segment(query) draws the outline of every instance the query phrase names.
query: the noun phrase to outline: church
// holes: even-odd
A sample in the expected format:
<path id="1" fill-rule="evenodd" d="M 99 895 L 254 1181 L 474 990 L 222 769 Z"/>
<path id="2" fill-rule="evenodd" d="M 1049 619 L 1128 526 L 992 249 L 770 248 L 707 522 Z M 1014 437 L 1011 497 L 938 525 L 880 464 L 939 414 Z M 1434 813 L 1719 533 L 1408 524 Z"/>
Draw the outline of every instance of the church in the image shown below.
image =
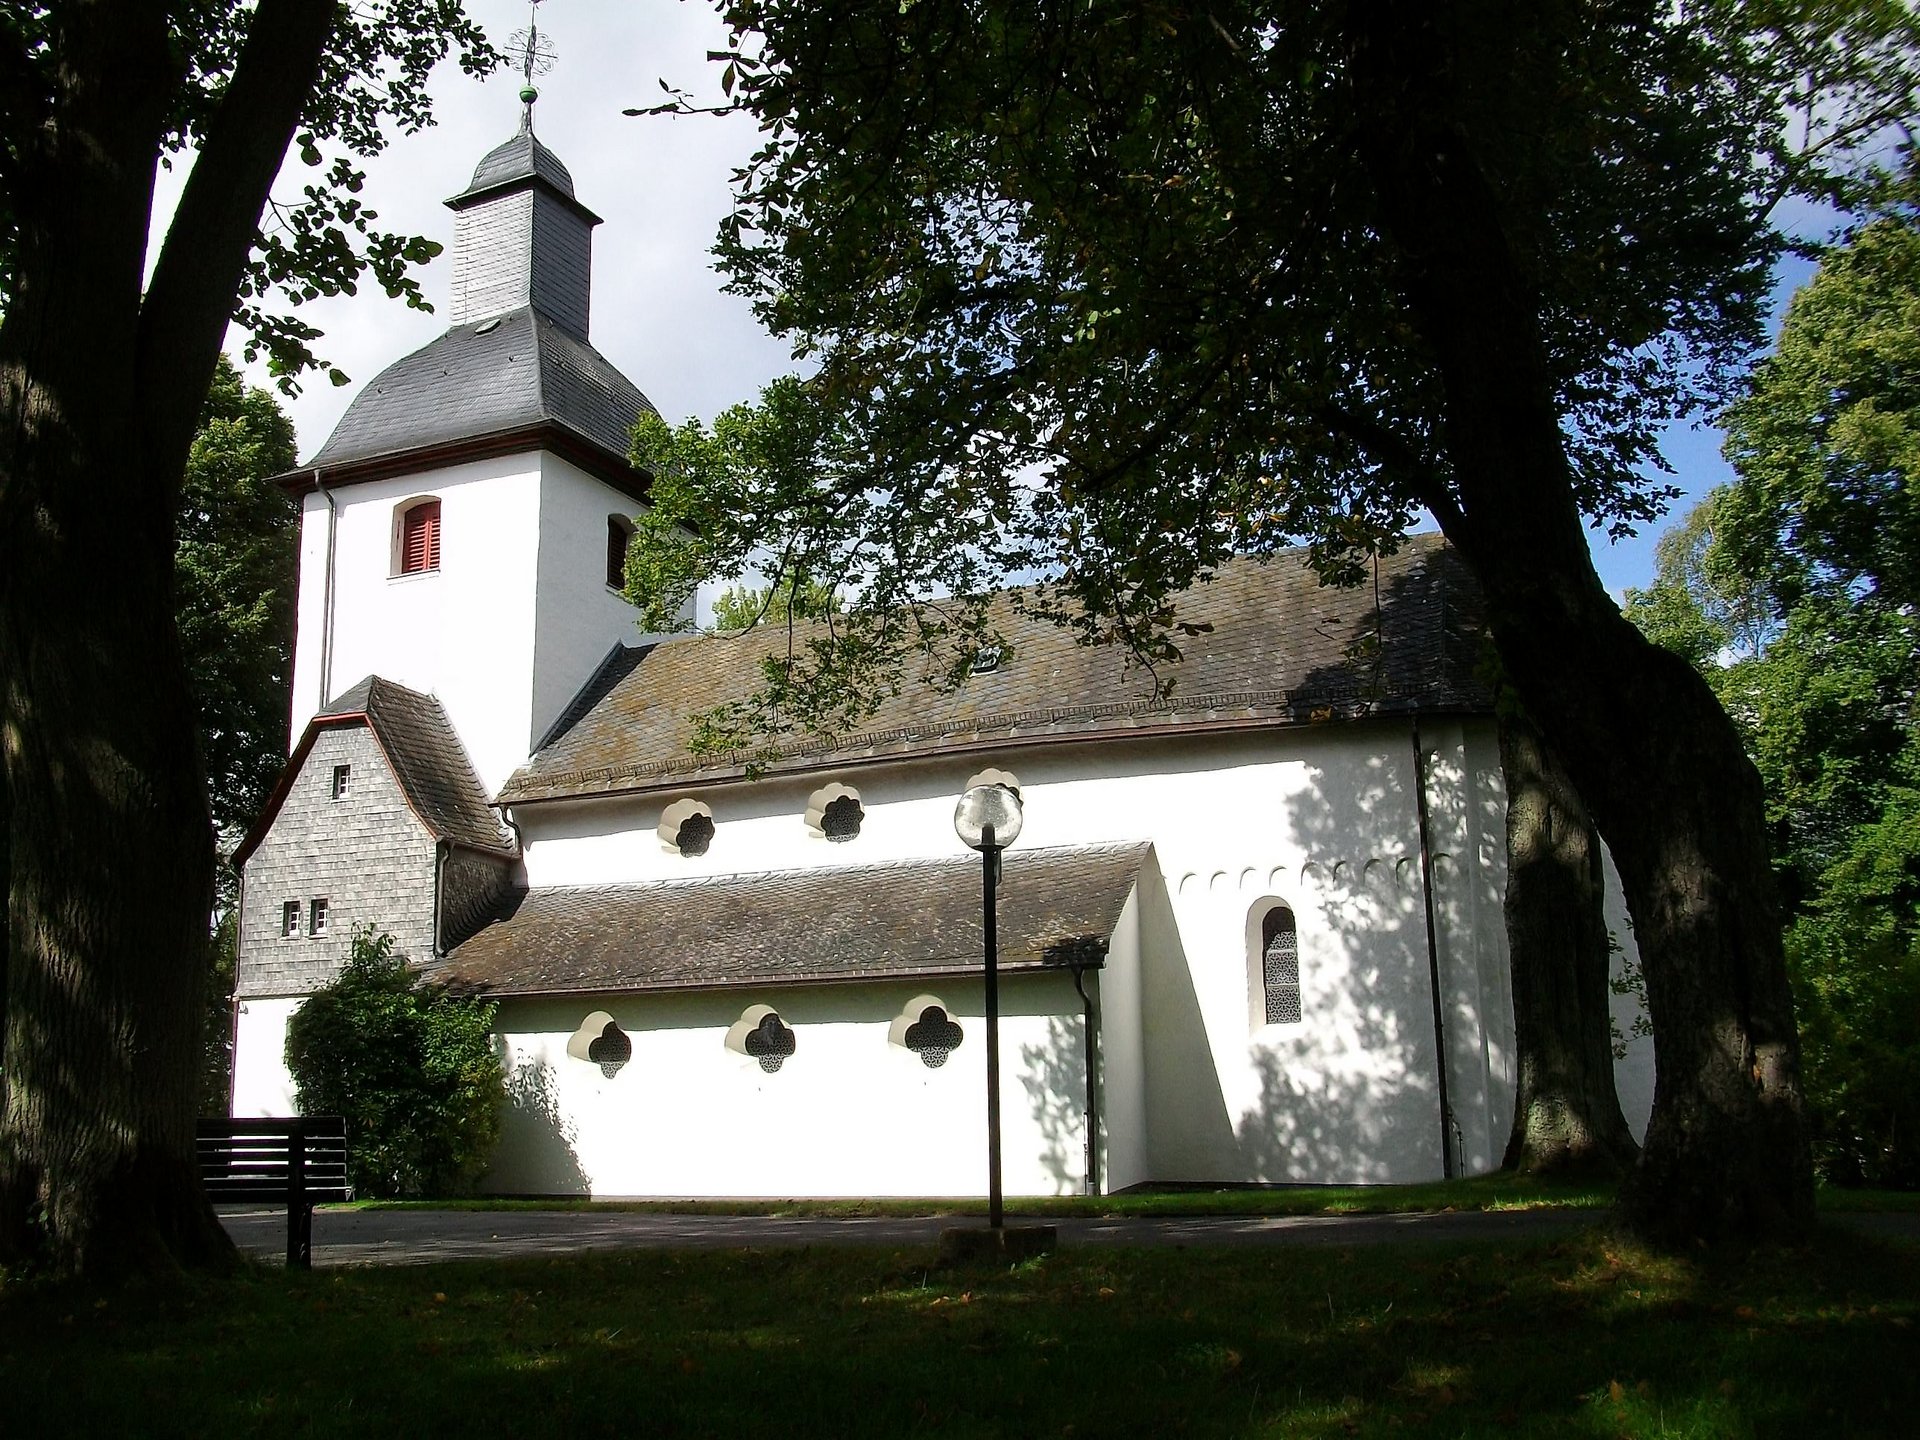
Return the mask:
<path id="1" fill-rule="evenodd" d="M 1497 1169 L 1513 1115 L 1516 1059 L 1504 923 L 1504 803 L 1492 700 L 1477 672 L 1484 632 L 1472 577 L 1437 535 L 1414 536 L 1363 590 L 1322 589 L 1299 553 L 1234 561 L 1181 604 L 1197 626 L 1167 697 L 1119 655 L 1003 606 L 1005 639 L 951 694 L 907 686 L 856 733 L 790 739 L 754 761 L 691 751 L 692 716 L 755 687 L 761 658 L 785 635 L 643 634 L 621 592 L 623 555 L 648 482 L 627 460 L 629 429 L 651 404 L 589 341 L 594 214 L 531 126 L 484 157 L 455 197 L 448 331 L 364 386 L 319 452 L 281 482 L 302 506 L 291 756 L 266 808 L 242 845 L 233 1113 L 292 1114 L 284 1030 L 304 997 L 339 973 L 356 926 L 389 932 L 418 967 L 492 1000 L 511 1104 L 484 1191 L 603 1196 L 955 1196 L 985 1193 L 987 1131 L 981 863 L 954 833 L 955 800 L 978 783 L 1015 789 L 1025 826 L 1003 857 L 997 906 L 1003 1154 L 1009 1195 L 1105 1193 L 1148 1184 L 1400 1183 Z M 1639 1133 L 1652 1103 L 1651 1042 L 1632 1038 L 1617 1071 L 1623 1108 Z M 1615 884 L 1608 917 L 1625 961 L 1634 948 Z"/>

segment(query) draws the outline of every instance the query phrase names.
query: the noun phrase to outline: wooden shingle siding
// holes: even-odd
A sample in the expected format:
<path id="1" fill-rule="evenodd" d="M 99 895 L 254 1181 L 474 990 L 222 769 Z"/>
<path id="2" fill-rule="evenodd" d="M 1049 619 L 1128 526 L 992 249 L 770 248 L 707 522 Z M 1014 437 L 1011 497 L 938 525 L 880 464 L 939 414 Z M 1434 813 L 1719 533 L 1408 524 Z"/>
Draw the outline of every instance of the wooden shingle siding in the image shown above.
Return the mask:
<path id="1" fill-rule="evenodd" d="M 435 842 L 416 817 L 371 733 L 364 724 L 325 729 L 317 737 L 264 838 L 245 862 L 241 943 L 238 958 L 237 994 L 242 998 L 307 993 L 331 981 L 345 964 L 354 927 L 368 923 L 395 936 L 399 950 L 423 960 L 431 953 Z M 329 921 L 326 935 L 281 935 L 282 905 L 315 896 L 328 897 Z M 351 763 L 356 781 L 348 795 L 336 801 L 330 796 L 333 766 Z"/>

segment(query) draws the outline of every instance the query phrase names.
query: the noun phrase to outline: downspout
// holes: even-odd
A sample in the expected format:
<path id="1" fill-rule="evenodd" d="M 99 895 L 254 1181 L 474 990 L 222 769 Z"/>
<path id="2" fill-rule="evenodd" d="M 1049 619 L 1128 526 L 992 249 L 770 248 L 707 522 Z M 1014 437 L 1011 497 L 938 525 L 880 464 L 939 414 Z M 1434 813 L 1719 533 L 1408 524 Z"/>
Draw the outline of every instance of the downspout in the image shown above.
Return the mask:
<path id="1" fill-rule="evenodd" d="M 443 879 L 445 863 L 450 850 L 450 843 L 443 838 L 436 841 L 432 911 L 432 930 L 431 951 L 436 960 L 446 958 L 442 944 L 442 921 Z"/>
<path id="2" fill-rule="evenodd" d="M 1447 1053 L 1437 935 L 1424 750 L 1421 741 L 1418 711 L 1412 715 L 1411 728 L 1426 942 L 1436 1048 L 1436 1067 L 1444 1179 L 1454 1179 L 1457 1170 L 1452 1139 L 1454 1119 L 1449 1096 Z"/>
<path id="3" fill-rule="evenodd" d="M 238 993 L 239 983 L 240 959 L 244 944 L 244 902 L 246 883 L 243 867 L 238 873 L 235 918 L 235 950 L 234 989 L 229 1008 L 229 1085 L 227 1115 L 233 1115 L 238 1079 L 238 1036 L 241 1001 Z"/>
<path id="4" fill-rule="evenodd" d="M 1086 1082 L 1086 1123 L 1084 1153 L 1084 1170 L 1086 1194 L 1094 1197 L 1103 1193 L 1099 1162 L 1100 1104 L 1100 1089 L 1097 1044 L 1097 1002 L 1083 986 L 1084 965 L 1074 965 L 1071 972 L 1075 989 L 1082 1001 L 1084 1024 L 1084 1062 Z"/>
<path id="5" fill-rule="evenodd" d="M 509 805 L 498 803 L 490 803 L 489 808 L 495 809 L 503 826 L 509 830 L 513 837 L 515 854 L 524 860 L 524 844 L 521 829 L 516 820 L 512 818 Z"/>
<path id="6" fill-rule="evenodd" d="M 337 534 L 337 508 L 334 498 L 322 482 L 320 469 L 316 467 L 313 472 L 314 486 L 325 502 L 329 511 L 325 570 L 323 580 L 323 607 L 320 668 L 320 691 L 313 713 L 321 712 L 332 700 L 331 668 L 334 624 L 334 580 Z"/>

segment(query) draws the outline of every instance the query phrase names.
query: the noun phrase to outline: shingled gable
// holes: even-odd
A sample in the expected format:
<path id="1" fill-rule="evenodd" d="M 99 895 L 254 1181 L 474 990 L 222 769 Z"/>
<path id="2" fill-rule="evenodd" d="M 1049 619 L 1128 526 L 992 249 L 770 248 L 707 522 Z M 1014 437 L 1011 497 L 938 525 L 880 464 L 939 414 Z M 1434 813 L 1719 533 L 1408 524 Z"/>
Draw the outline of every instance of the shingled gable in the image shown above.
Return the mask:
<path id="1" fill-rule="evenodd" d="M 1438 535 L 1425 535 L 1380 561 L 1377 587 L 1322 587 L 1299 549 L 1266 560 L 1237 559 L 1178 600 L 1180 620 L 1212 627 L 1180 642 L 1184 659 L 1160 672 L 1175 683 L 1171 696 L 1155 698 L 1155 679 L 1114 647 L 1083 647 L 1062 627 L 1019 615 L 1004 601 L 998 622 L 1009 641 L 1007 658 L 992 672 L 972 676 L 952 695 L 909 684 L 854 735 L 802 737 L 755 761 L 769 774 L 843 765 L 854 761 L 1071 740 L 1283 726 L 1406 711 L 1483 713 L 1492 696 L 1478 674 L 1483 624 L 1480 594 L 1464 564 Z M 698 636 L 611 658 L 597 677 L 591 704 L 577 704 L 497 797 L 505 804 L 649 790 L 744 776 L 748 756 L 697 759 L 687 748 L 693 714 L 753 693 L 763 657 L 785 642 L 785 630 L 772 626 L 736 637 Z"/>
<path id="2" fill-rule="evenodd" d="M 437 698 L 371 675 L 344 693 L 309 722 L 262 814 L 233 857 L 233 865 L 240 868 L 263 841 L 322 730 L 364 723 L 374 736 L 412 810 L 434 839 L 480 852 L 507 857 L 518 855 L 516 842 L 491 807 L 469 759 Z"/>
<path id="3" fill-rule="evenodd" d="M 435 973 L 453 984 L 498 995 L 702 990 L 745 984 L 792 984 L 978 974 L 982 942 L 978 861 L 969 855 L 947 860 L 785 871 L 639 884 L 535 889 L 516 896 L 513 911 L 456 948 Z M 1128 844 L 1007 852 L 998 923 L 1003 967 L 1010 972 L 1100 963 L 1151 846 Z"/>

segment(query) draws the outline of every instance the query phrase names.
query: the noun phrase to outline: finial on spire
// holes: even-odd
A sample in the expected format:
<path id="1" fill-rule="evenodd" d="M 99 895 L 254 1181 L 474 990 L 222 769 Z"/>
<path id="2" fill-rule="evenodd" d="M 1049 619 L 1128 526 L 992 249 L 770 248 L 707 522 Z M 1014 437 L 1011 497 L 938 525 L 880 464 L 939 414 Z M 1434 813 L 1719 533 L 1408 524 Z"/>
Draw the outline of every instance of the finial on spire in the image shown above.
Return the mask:
<path id="1" fill-rule="evenodd" d="M 533 106 L 540 93 L 533 83 L 534 76 L 550 72 L 557 55 L 551 43 L 538 29 L 537 16 L 540 0 L 530 0 L 530 23 L 526 29 L 514 32 L 506 47 L 508 55 L 517 62 L 522 72 L 524 82 L 518 95 L 524 107 L 522 129 L 530 134 L 533 129 Z"/>

